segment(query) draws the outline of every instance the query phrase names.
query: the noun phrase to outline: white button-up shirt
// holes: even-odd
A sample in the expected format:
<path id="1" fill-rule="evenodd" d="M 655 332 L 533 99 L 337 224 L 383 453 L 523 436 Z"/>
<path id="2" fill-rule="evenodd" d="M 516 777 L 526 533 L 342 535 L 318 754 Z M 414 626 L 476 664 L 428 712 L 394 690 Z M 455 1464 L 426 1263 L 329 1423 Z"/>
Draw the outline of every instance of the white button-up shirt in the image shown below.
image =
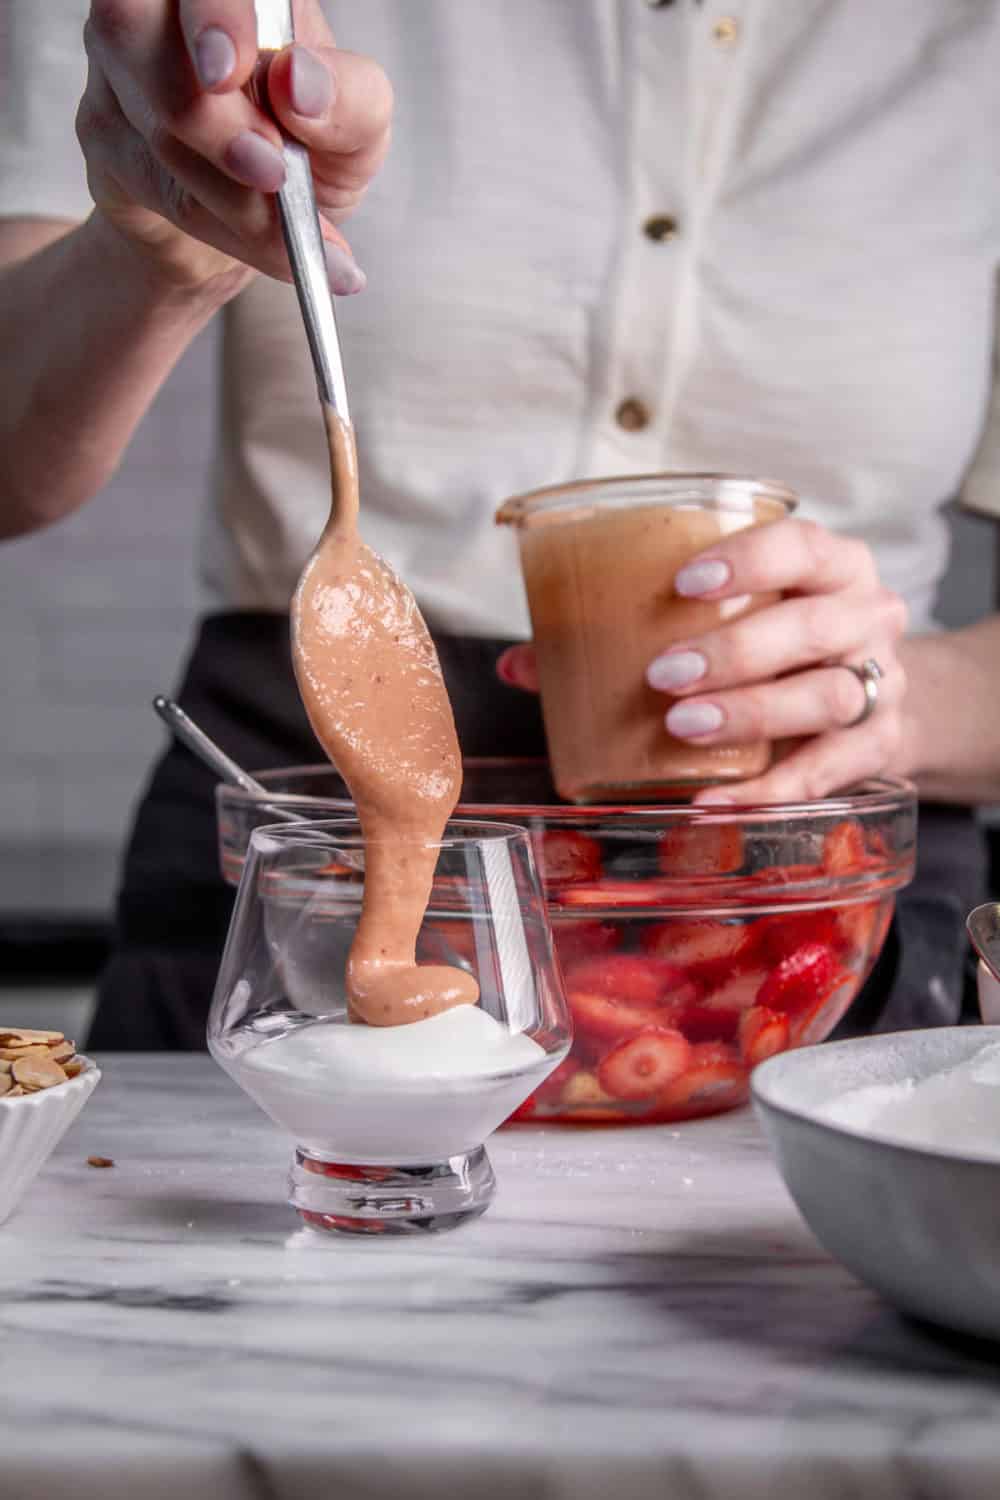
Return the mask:
<path id="1" fill-rule="evenodd" d="M 396 84 L 397 116 L 392 156 L 347 230 L 370 287 L 338 308 L 360 455 L 365 536 L 402 572 L 437 627 L 483 635 L 525 635 L 528 626 L 512 537 L 493 526 L 494 507 L 511 492 L 571 478 L 663 469 L 707 469 L 774 476 L 802 492 L 804 513 L 873 545 L 885 580 L 908 598 L 916 627 L 927 626 L 947 547 L 939 506 L 964 488 L 979 508 L 1000 511 L 1000 412 L 990 413 L 995 277 L 1000 249 L 1000 3 L 994 0 L 683 0 L 339 0 L 328 7 L 342 45 L 376 55 Z M 223 429 L 203 548 L 207 596 L 216 606 L 285 609 L 298 572 L 325 521 L 328 479 L 306 345 L 290 288 L 259 278 L 225 312 Z M 72 121 L 84 71 L 78 33 L 84 0 L 7 0 L 6 79 L 0 79 L 0 213 L 82 215 L 89 209 Z"/>

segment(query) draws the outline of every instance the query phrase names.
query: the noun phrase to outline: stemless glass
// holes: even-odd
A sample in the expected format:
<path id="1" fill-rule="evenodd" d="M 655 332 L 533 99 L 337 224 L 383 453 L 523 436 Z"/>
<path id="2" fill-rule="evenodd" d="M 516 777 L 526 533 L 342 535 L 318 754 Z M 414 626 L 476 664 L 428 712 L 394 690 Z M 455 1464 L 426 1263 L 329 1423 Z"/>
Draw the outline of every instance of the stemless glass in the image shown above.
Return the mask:
<path id="1" fill-rule="evenodd" d="M 223 1068 L 296 1143 L 289 1200 L 311 1228 L 357 1232 L 445 1229 L 486 1210 L 496 1186 L 483 1142 L 564 1059 L 572 1036 L 545 905 L 527 830 L 500 823 L 450 822 L 439 844 L 432 890 L 417 944 L 417 962 L 457 963 L 479 981 L 480 1002 L 398 1027 L 372 1027 L 350 1019 L 344 972 L 364 893 L 366 843 L 356 818 L 261 827 L 252 834 L 209 1017 L 208 1049 Z M 404 852 L 406 839 L 392 839 L 393 851 Z"/>

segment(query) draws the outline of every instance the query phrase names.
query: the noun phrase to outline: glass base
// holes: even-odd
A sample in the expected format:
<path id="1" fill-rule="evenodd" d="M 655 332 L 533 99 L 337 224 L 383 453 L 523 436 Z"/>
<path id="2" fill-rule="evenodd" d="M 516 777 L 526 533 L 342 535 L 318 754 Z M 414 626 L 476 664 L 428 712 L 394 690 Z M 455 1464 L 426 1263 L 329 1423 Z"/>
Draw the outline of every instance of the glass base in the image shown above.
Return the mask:
<path id="1" fill-rule="evenodd" d="M 360 1165 L 331 1162 L 310 1151 L 297 1148 L 289 1180 L 291 1204 L 308 1227 L 324 1232 L 356 1234 L 415 1233 L 450 1229 L 483 1213 L 493 1199 L 496 1184 L 492 1167 L 483 1146 L 436 1164 L 414 1166 Z"/>
<path id="2" fill-rule="evenodd" d="M 690 773 L 635 781 L 616 780 L 591 783 L 571 791 L 560 787 L 560 795 L 576 805 L 629 805 L 641 803 L 671 805 L 690 801 L 697 792 L 707 787 L 723 786 L 761 774 L 768 768 L 771 759 L 768 755 L 757 757 L 745 764 L 690 769 Z"/>

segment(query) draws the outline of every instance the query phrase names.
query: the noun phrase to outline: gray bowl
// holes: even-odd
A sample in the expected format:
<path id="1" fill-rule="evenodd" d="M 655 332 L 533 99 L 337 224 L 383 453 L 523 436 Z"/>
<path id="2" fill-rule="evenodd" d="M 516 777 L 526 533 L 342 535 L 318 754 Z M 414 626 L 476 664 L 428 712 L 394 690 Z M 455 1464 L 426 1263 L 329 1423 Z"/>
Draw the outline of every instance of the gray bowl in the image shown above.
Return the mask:
<path id="1" fill-rule="evenodd" d="M 857 1129 L 818 1118 L 823 1107 L 853 1088 L 921 1079 L 963 1061 L 986 1044 L 1000 1042 L 1000 1025 L 905 1032 L 822 1045 L 776 1056 L 756 1069 L 752 1078 L 753 1102 L 786 1184 L 806 1222 L 826 1249 L 862 1280 L 904 1312 L 961 1332 L 1000 1340 L 1000 1145 L 984 1142 L 982 1155 L 894 1143 Z"/>

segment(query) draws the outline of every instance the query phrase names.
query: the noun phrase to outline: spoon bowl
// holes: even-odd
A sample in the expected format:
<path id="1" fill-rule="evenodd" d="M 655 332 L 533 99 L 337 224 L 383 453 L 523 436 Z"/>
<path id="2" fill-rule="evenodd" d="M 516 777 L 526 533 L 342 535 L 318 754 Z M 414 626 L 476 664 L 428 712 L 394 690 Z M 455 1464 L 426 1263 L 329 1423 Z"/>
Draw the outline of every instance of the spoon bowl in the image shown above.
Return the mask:
<path id="1" fill-rule="evenodd" d="M 980 959 L 994 979 L 1000 984 L 1000 903 L 988 902 L 976 907 L 967 917 L 966 926 L 969 937 Z"/>

